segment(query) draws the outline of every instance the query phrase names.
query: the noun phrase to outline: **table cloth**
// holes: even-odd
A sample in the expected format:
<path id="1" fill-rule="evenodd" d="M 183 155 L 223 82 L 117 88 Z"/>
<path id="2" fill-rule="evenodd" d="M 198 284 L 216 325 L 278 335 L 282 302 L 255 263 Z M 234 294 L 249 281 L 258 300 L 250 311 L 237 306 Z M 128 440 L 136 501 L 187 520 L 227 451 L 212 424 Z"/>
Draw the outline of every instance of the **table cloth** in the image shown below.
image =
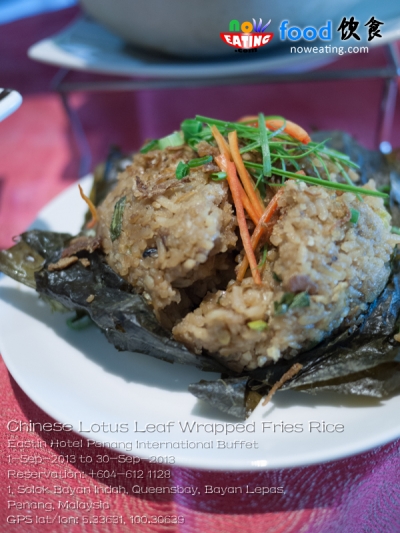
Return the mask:
<path id="1" fill-rule="evenodd" d="M 400 531 L 400 440 L 359 455 L 321 465 L 259 473 L 198 471 L 176 467 L 171 468 L 171 478 L 146 483 L 150 487 L 173 485 L 199 486 L 202 496 L 159 494 L 132 494 L 133 479 L 122 482 L 99 479 L 100 466 L 95 464 L 98 455 L 116 456 L 115 452 L 92 446 L 88 448 L 80 436 L 53 432 L 16 433 L 7 428 L 8 421 L 52 422 L 25 394 L 0 362 L 1 409 L 0 444 L 0 532 L 11 532 L 156 532 L 210 532 L 233 533 L 239 528 L 244 532 L 305 533 L 380 532 L 395 533 Z M 198 114 L 230 119 L 262 110 L 269 114 L 283 114 L 308 129 L 344 129 L 368 147 L 374 146 L 383 81 L 367 80 L 162 90 L 131 93 L 71 94 L 70 102 L 80 119 L 92 154 L 91 168 L 104 158 L 110 145 L 117 144 L 127 151 L 137 149 L 144 139 L 164 136 L 177 127 L 183 119 Z M 25 52 L 31 44 L 58 31 L 78 15 L 77 7 L 11 22 L 0 27 L 0 86 L 16 88 L 25 97 L 22 107 L 0 125 L 0 247 L 10 246 L 13 236 L 24 230 L 34 219 L 38 211 L 58 193 L 78 179 L 79 152 L 60 98 L 49 89 L 58 68 L 29 61 Z M 285 492 L 261 497 L 253 494 L 206 495 L 206 485 L 284 487 Z M 384 52 L 377 48 L 366 56 L 342 57 L 339 62 L 342 69 L 385 64 Z M 391 143 L 400 148 L 400 108 L 398 104 Z M 77 445 L 64 448 L 50 445 L 52 439 L 74 440 Z M 28 478 L 47 469 L 57 473 L 57 478 Z M 119 523 L 85 523 L 101 515 Z M 74 73 L 74 79 L 99 79 L 96 75 Z M 58 508 L 60 501 L 74 503 L 70 509 Z M 21 502 L 35 502 L 31 508 L 21 508 Z M 166 523 L 166 516 L 175 517 L 178 524 Z M 143 461 L 140 466 L 146 473 L 152 467 Z M 25 478 L 14 477 L 17 469 Z M 101 509 L 89 508 L 97 502 Z M 75 462 L 71 456 L 84 458 Z"/>

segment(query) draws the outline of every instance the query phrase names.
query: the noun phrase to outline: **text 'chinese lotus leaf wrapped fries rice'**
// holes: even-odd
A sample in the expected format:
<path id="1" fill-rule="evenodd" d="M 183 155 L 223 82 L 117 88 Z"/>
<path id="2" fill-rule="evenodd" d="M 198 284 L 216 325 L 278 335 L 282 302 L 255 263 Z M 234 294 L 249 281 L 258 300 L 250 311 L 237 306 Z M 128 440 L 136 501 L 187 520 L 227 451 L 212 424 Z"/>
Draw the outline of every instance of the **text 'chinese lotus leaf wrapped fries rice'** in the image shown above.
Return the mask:
<path id="1" fill-rule="evenodd" d="M 289 359 L 315 345 L 334 331 L 354 324 L 384 289 L 390 274 L 390 258 L 399 237 L 391 232 L 390 219 L 383 202 L 384 193 L 377 191 L 373 181 L 358 187 L 357 166 L 346 156 L 311 140 L 302 128 L 280 117 L 265 117 L 261 114 L 233 123 L 201 117 L 184 121 L 180 130 L 160 140 L 147 143 L 119 177 L 117 184 L 98 209 L 97 235 L 101 240 L 108 264 L 140 293 L 152 307 L 159 322 L 193 353 L 211 355 L 232 371 L 240 372 L 266 366 L 282 358 Z"/>

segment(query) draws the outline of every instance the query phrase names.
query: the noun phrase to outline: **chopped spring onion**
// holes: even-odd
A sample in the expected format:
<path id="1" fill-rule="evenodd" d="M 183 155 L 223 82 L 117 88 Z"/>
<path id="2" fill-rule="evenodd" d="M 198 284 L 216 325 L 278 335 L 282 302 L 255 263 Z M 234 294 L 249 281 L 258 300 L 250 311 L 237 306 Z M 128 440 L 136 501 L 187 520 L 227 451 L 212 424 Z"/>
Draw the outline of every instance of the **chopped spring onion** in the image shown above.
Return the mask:
<path id="1" fill-rule="evenodd" d="M 276 282 L 281 283 L 282 281 L 282 280 L 273 270 L 272 274 L 273 278 Z"/>
<path id="2" fill-rule="evenodd" d="M 177 179 L 180 180 L 188 175 L 191 168 L 195 168 L 211 162 L 213 157 L 211 156 L 205 156 L 201 158 L 193 159 L 186 163 L 180 161 L 177 166 L 175 174 Z"/>
<path id="3" fill-rule="evenodd" d="M 351 208 L 350 210 L 351 214 L 350 223 L 357 224 L 359 217 L 360 214 L 358 210 Z"/>
<path id="4" fill-rule="evenodd" d="M 203 123 L 214 125 L 225 128 L 236 129 L 236 130 L 243 129 L 248 131 L 250 130 L 256 134 L 258 133 L 258 128 L 246 125 L 245 123 L 235 122 L 224 121 L 207 117 L 200 115 L 196 115 L 196 120 L 197 120 Z"/>
<path id="5" fill-rule="evenodd" d="M 162 150 L 168 147 L 173 147 L 180 146 L 184 144 L 184 139 L 182 133 L 177 131 L 167 136 L 162 138 L 158 141 L 159 149 Z"/>
<path id="6" fill-rule="evenodd" d="M 254 321 L 247 323 L 247 326 L 251 329 L 257 331 L 263 331 L 268 328 L 268 323 L 262 320 L 258 320 Z"/>
<path id="7" fill-rule="evenodd" d="M 264 115 L 260 112 L 258 120 L 260 133 L 260 138 L 261 150 L 263 158 L 263 172 L 264 176 L 271 177 L 271 157 L 268 139 L 268 135 L 267 130 L 265 123 L 265 119 Z"/>
<path id="8" fill-rule="evenodd" d="M 320 156 L 321 155 L 317 153 L 315 154 L 317 158 L 320 162 L 324 170 L 326 177 L 327 180 L 331 181 L 331 177 L 325 162 L 323 158 Z"/>
<path id="9" fill-rule="evenodd" d="M 359 165 L 351 160 L 349 156 L 331 148 L 324 146 L 320 153 L 324 153 L 332 159 L 341 161 L 344 164 L 350 167 L 357 168 L 359 168 Z"/>
<path id="10" fill-rule="evenodd" d="M 309 150 L 308 148 L 305 152 L 295 155 L 288 155 L 283 149 L 281 153 L 282 154 L 276 154 L 276 157 L 281 158 L 286 158 L 291 160 L 304 158 L 305 157 L 320 150 L 325 144 L 328 140 L 325 140 L 320 143 L 313 145 Z"/>
<path id="11" fill-rule="evenodd" d="M 284 314 L 290 309 L 308 307 L 310 304 L 310 300 L 309 296 L 307 292 L 303 292 L 296 294 L 289 292 L 283 294 L 282 299 L 278 302 L 274 302 L 274 307 L 275 315 L 279 316 Z"/>
<path id="12" fill-rule="evenodd" d="M 284 293 L 280 301 L 278 302 L 274 301 L 274 311 L 277 316 L 285 314 L 288 310 L 290 306 L 293 301 L 295 295 L 293 293 L 287 292 L 289 293 Z"/>
<path id="13" fill-rule="evenodd" d="M 181 131 L 183 132 L 185 140 L 186 141 L 190 138 L 195 136 L 201 132 L 202 130 L 202 123 L 195 119 L 185 119 L 181 124 Z"/>
<path id="14" fill-rule="evenodd" d="M 228 173 L 220 171 L 222 172 L 219 172 L 211 174 L 211 179 L 214 181 L 221 181 L 226 179 L 227 178 L 227 174 Z"/>
<path id="15" fill-rule="evenodd" d="M 259 141 L 255 141 L 249 144 L 240 149 L 240 153 L 242 154 L 246 152 L 260 148 L 260 143 Z"/>
<path id="16" fill-rule="evenodd" d="M 296 294 L 290 306 L 291 309 L 296 308 L 310 307 L 310 301 L 309 294 L 306 292 L 302 292 L 297 294 Z"/>
<path id="17" fill-rule="evenodd" d="M 391 233 L 397 234 L 400 235 L 400 228 L 398 227 L 392 226 L 391 229 Z"/>
<path id="18" fill-rule="evenodd" d="M 110 236 L 112 241 L 116 240 L 121 234 L 123 214 L 125 206 L 126 200 L 126 196 L 124 196 L 118 200 L 115 205 L 111 222 L 110 229 Z"/>
<path id="19" fill-rule="evenodd" d="M 180 180 L 187 176 L 190 170 L 189 165 L 181 161 L 180 161 L 177 166 L 175 174 L 177 179 Z"/>
<path id="20" fill-rule="evenodd" d="M 188 168 L 193 168 L 201 166 L 208 163 L 212 162 L 212 156 L 210 155 L 211 156 L 206 156 L 199 158 L 190 160 L 187 164 L 190 167 Z"/>
<path id="21" fill-rule="evenodd" d="M 152 140 L 147 143 L 140 149 L 140 153 L 142 153 L 144 154 L 152 150 L 157 149 L 158 149 L 159 145 L 159 141 L 157 140 Z"/>
<path id="22" fill-rule="evenodd" d="M 258 265 L 258 269 L 260 269 L 261 270 L 264 266 L 266 262 L 267 258 L 268 249 L 266 245 L 265 247 L 264 245 L 262 257 Z"/>
<path id="23" fill-rule="evenodd" d="M 388 198 L 388 195 L 379 191 L 376 191 L 355 186 L 336 182 L 332 182 L 321 179 L 299 174 L 292 172 L 283 170 L 276 167 L 272 167 L 272 172 L 277 175 L 299 180 L 308 183 L 338 190 L 342 190 L 346 192 L 351 192 L 357 194 L 362 194 L 384 198 Z M 246 161 L 244 163 L 246 167 L 262 169 L 264 167 L 260 164 Z"/>
<path id="24" fill-rule="evenodd" d="M 339 171 L 341 174 L 345 179 L 349 185 L 353 185 L 353 183 L 350 177 L 339 162 L 338 160 L 336 163 L 336 164 L 339 169 Z M 357 195 L 356 195 L 359 201 L 362 201 L 362 199 L 358 193 Z"/>

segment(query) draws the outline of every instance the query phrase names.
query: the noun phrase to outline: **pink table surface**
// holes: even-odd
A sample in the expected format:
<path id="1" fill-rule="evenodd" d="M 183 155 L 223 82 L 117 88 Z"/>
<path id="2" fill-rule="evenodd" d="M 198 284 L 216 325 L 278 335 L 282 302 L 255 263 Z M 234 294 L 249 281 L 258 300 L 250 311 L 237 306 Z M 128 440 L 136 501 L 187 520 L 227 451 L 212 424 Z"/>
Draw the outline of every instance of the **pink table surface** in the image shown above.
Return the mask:
<path id="1" fill-rule="evenodd" d="M 322 465 L 254 474 L 225 472 L 217 473 L 172 467 L 172 484 L 198 486 L 204 495 L 199 499 L 190 496 L 116 494 L 94 495 L 95 487 L 111 487 L 89 476 L 89 468 L 82 462 L 77 466 L 66 461 L 66 456 L 73 454 L 93 458 L 108 451 L 86 446 L 59 450 L 49 447 L 50 438 L 63 438 L 54 433 L 17 434 L 20 443 L 32 442 L 37 456 L 42 458 L 42 464 L 16 464 L 24 451 L 9 447 L 10 433 L 5 426 L 9 420 L 44 422 L 51 420 L 20 389 L 1 361 L 0 368 L 0 384 L 1 390 L 0 471 L 2 479 L 0 487 L 0 532 L 126 532 L 234 532 L 239 528 L 245 532 L 303 533 L 380 532 L 395 533 L 400 531 L 399 441 L 351 458 Z M 342 129 L 348 131 L 368 147 L 373 147 L 383 82 L 378 80 L 243 86 L 199 89 L 147 91 L 132 93 L 72 94 L 71 102 L 80 117 L 90 145 L 94 165 L 103 159 L 110 144 L 118 144 L 125 150 L 137 149 L 145 138 L 162 136 L 177 128 L 182 119 L 199 114 L 230 119 L 264 110 L 267 114 L 282 114 L 309 129 Z M 77 15 L 77 7 L 33 17 L 0 26 L 0 86 L 13 87 L 21 92 L 25 101 L 20 109 L 0 125 L 0 247 L 10 246 L 13 235 L 20 233 L 33 221 L 39 209 L 78 178 L 78 155 L 68 122 L 59 99 L 48 87 L 58 68 L 33 62 L 26 57 L 26 50 L 31 44 L 60 30 Z M 36 523 L 36 515 L 55 517 L 55 511 L 8 509 L 8 501 L 34 501 L 42 504 L 70 500 L 78 503 L 80 509 L 63 513 L 81 521 L 77 524 Z M 223 486 L 283 486 L 286 494 L 265 497 L 242 494 L 219 496 L 205 495 L 203 486 L 217 484 Z M 17 468 L 23 472 L 38 472 L 51 468 L 65 474 L 67 479 L 30 481 L 6 477 L 8 470 Z M 385 63 L 383 50 L 375 50 L 365 57 L 357 56 L 342 58 L 337 65 L 343 68 L 375 66 Z M 179 525 L 130 524 L 129 516 L 183 515 L 185 522 Z M 82 515 L 122 515 L 127 524 L 83 524 Z M 400 105 L 397 105 L 392 141 L 394 147 L 400 147 Z M 31 516 L 34 523 L 22 525 L 6 523 L 9 514 Z M 50 493 L 30 495 L 17 494 L 20 486 L 39 486 Z M 111 505 L 109 510 L 89 511 L 83 507 L 96 501 Z M 56 483 L 66 493 L 61 496 L 53 492 Z M 88 75 L 76 73 L 75 79 L 89 79 Z M 69 489 L 78 489 L 76 495 L 66 494 Z M 126 480 L 124 487 L 128 492 L 132 485 Z M 141 468 L 148 469 L 148 463 L 142 463 Z"/>

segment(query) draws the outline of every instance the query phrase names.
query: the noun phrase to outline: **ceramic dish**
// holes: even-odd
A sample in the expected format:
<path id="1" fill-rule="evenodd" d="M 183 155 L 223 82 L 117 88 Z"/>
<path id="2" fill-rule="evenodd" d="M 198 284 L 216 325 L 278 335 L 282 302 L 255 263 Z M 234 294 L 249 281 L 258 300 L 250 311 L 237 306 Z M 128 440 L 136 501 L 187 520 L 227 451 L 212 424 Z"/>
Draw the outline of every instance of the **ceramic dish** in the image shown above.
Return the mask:
<path id="1" fill-rule="evenodd" d="M 28 50 L 29 58 L 70 69 L 98 72 L 107 74 L 148 77 L 189 79 L 210 78 L 273 72 L 293 72 L 314 69 L 333 60 L 333 56 L 325 55 L 301 55 L 291 54 L 287 48 L 280 47 L 265 54 L 261 53 L 246 55 L 233 53 L 231 59 L 192 61 L 185 59 L 173 59 L 165 56 L 144 52 L 126 45 L 124 41 L 97 23 L 83 16 L 57 34 L 38 42 Z"/>

